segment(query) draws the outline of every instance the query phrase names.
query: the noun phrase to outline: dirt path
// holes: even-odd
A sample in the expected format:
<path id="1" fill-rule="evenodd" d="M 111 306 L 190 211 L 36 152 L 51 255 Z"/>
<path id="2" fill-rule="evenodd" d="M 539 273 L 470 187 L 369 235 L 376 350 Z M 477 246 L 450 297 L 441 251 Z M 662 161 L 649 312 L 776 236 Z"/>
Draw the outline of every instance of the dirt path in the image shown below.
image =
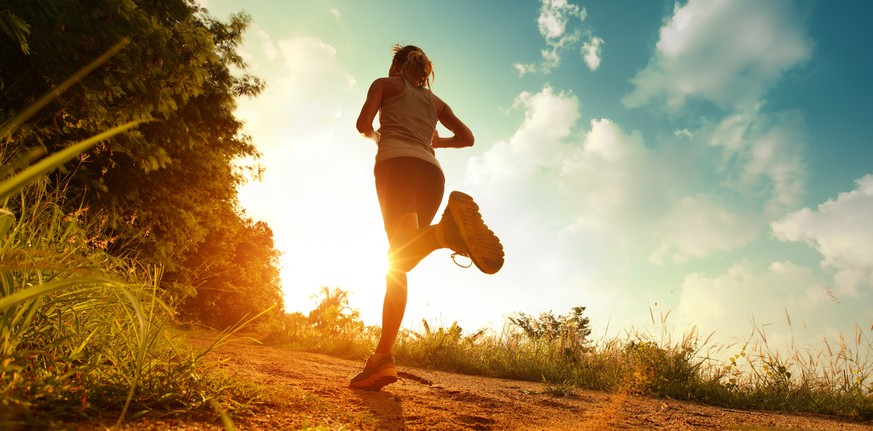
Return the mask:
<path id="1" fill-rule="evenodd" d="M 769 430 L 873 430 L 873 426 L 846 422 L 824 417 L 800 416 L 722 409 L 685 402 L 589 391 L 579 391 L 564 397 L 547 394 L 543 384 L 466 376 L 399 366 L 402 379 L 378 392 L 352 390 L 345 387 L 349 378 L 360 370 L 362 363 L 316 354 L 297 352 L 247 343 L 236 343 L 214 352 L 212 359 L 225 360 L 224 366 L 245 379 L 265 385 L 265 394 L 271 401 L 259 407 L 255 415 L 236 419 L 235 426 L 240 430 L 294 430 L 312 427 L 320 429 L 403 430 Z M 194 430 L 222 429 L 219 425 L 196 424 L 171 421 L 144 425 L 128 424 L 128 429 L 161 429 L 165 427 Z"/>

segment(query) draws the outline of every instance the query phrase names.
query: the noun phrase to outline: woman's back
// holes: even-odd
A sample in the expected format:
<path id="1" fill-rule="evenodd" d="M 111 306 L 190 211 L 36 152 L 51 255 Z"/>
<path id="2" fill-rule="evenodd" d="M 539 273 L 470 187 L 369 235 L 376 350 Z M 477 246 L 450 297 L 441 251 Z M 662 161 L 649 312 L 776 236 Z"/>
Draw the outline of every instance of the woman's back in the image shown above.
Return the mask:
<path id="1" fill-rule="evenodd" d="M 402 77 L 391 78 L 391 88 L 399 81 L 401 88 L 398 94 L 392 95 L 387 91 L 386 98 L 382 103 L 379 113 L 380 130 L 378 130 L 380 137 L 378 144 L 377 162 L 394 157 L 416 157 L 438 165 L 431 142 L 438 118 L 434 108 L 432 95 L 429 89 L 415 86 Z"/>

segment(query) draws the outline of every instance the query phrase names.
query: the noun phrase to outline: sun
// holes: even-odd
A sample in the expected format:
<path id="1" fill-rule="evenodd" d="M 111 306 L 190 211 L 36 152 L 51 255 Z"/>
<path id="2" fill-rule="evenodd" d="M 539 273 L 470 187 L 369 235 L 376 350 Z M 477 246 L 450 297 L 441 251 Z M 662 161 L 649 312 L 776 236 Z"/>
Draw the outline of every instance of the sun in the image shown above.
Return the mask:
<path id="1" fill-rule="evenodd" d="M 276 236 L 276 248 L 282 252 L 280 275 L 286 311 L 307 313 L 316 307 L 317 299 L 312 296 L 318 294 L 323 286 L 349 291 L 349 306 L 359 310 L 365 324 L 376 324 L 381 317 L 381 308 L 385 292 L 385 274 L 388 267 L 387 242 L 381 232 L 345 231 L 334 226 L 331 234 L 325 235 L 318 232 L 297 232 L 290 241 Z"/>
<path id="2" fill-rule="evenodd" d="M 354 166 L 323 168 L 319 160 L 310 160 L 308 165 L 302 166 L 299 159 L 290 159 L 286 153 L 279 153 L 268 160 L 276 164 L 261 181 L 247 184 L 239 190 L 240 201 L 250 215 L 266 222 L 272 229 L 275 248 L 280 252 L 280 276 L 286 312 L 299 312 L 307 314 L 317 306 L 317 295 L 323 287 L 336 288 L 349 292 L 349 305 L 360 310 L 366 324 L 368 316 L 380 316 L 385 290 L 388 245 L 370 171 L 356 172 Z"/>

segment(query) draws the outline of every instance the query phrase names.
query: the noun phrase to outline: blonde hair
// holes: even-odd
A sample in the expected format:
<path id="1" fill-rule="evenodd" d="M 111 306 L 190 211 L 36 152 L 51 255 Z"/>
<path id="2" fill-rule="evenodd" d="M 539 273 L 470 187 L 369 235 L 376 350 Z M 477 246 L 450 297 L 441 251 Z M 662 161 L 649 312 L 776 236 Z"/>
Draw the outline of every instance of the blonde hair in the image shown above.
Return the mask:
<path id="1" fill-rule="evenodd" d="M 421 48 L 411 45 L 402 46 L 396 43 L 392 48 L 394 55 L 392 61 L 392 70 L 396 67 L 400 67 L 400 73 L 412 81 L 413 84 L 423 87 L 430 88 L 432 81 L 435 76 L 433 69 L 433 64 Z"/>

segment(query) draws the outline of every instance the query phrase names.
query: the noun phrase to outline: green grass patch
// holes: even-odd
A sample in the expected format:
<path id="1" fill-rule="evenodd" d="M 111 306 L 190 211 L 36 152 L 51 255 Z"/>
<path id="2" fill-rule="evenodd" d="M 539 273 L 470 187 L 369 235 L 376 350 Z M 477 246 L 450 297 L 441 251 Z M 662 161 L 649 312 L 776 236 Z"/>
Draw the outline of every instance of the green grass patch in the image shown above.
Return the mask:
<path id="1" fill-rule="evenodd" d="M 485 330 L 467 333 L 456 323 L 444 327 L 422 322 L 419 328 L 402 330 L 394 349 L 397 364 L 475 375 L 540 382 L 544 385 L 543 392 L 559 396 L 569 396 L 577 389 L 591 389 L 695 401 L 717 406 L 743 409 L 831 415 L 862 421 L 873 420 L 872 343 L 859 332 L 853 337 L 814 355 L 800 350 L 787 354 L 770 348 L 762 331 L 755 330 L 744 345 L 716 346 L 710 337 L 701 336 L 694 328 L 676 342 L 664 334 L 657 337 L 631 330 L 622 337 L 592 341 L 580 336 L 589 334 L 579 327 L 584 322 L 577 307 L 569 315 L 556 317 L 548 313 L 533 319 L 510 319 L 501 331 Z M 274 327 L 268 341 L 298 349 L 355 359 L 365 358 L 377 344 L 380 329 L 364 326 L 344 301 L 333 302 L 334 313 L 320 313 L 287 315 L 284 328 Z"/>
<path id="2" fill-rule="evenodd" d="M 73 214 L 66 213 L 55 203 L 57 199 L 37 183 L 27 188 L 15 199 L 8 202 L 15 214 L 0 241 L 0 378 L 0 428 L 13 428 L 73 419 L 106 419 L 107 414 L 114 415 L 118 422 L 149 416 L 198 411 L 216 419 L 227 412 L 245 412 L 247 405 L 235 400 L 248 398 L 239 383 L 201 365 L 203 357 L 214 345 L 194 352 L 182 343 L 172 323 L 173 309 L 162 301 L 159 288 L 160 270 L 140 267 L 130 260 L 114 257 L 104 252 L 101 239 L 92 235 L 85 208 Z"/>

